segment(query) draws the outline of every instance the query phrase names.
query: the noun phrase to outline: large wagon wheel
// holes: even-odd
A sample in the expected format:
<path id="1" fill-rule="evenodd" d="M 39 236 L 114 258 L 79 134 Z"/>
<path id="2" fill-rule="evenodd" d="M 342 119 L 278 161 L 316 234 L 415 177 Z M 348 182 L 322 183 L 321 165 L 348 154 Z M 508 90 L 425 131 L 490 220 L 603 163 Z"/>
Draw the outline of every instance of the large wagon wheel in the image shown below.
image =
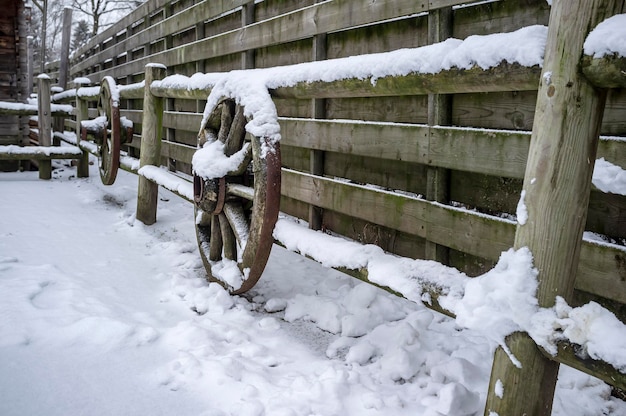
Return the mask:
<path id="1" fill-rule="evenodd" d="M 218 282 L 233 294 L 243 293 L 253 287 L 259 279 L 266 265 L 273 243 L 273 231 L 279 212 L 281 163 L 279 145 L 266 138 L 246 134 L 245 127 L 247 121 L 242 108 L 230 99 L 224 99 L 215 108 L 199 136 L 199 147 L 203 147 L 204 143 L 219 141 L 224 144 L 224 156 L 230 156 L 237 153 L 245 155 L 238 167 L 220 178 L 205 179 L 194 174 L 194 194 L 196 218 L 195 224 L 200 253 L 210 280 Z"/>
<path id="2" fill-rule="evenodd" d="M 107 76 L 102 80 L 98 105 L 98 111 L 100 116 L 106 117 L 107 125 L 98 141 L 98 150 L 99 168 L 101 180 L 104 185 L 112 185 L 115 181 L 119 165 L 120 155 L 120 151 L 122 140 L 119 105 L 117 94 L 117 88 L 114 78 Z"/>

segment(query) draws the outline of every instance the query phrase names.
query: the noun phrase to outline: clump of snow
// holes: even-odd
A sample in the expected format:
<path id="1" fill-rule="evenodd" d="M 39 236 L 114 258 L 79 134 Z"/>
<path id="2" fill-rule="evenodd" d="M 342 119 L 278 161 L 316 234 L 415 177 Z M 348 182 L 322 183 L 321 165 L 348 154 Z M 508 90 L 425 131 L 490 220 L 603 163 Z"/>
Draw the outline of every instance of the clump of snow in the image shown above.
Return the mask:
<path id="1" fill-rule="evenodd" d="M 195 152 L 192 159 L 192 164 L 194 168 L 194 173 L 199 176 L 209 179 L 219 178 L 225 176 L 230 172 L 237 170 L 244 161 L 248 152 L 250 147 L 250 143 L 245 143 L 239 151 L 229 157 L 224 154 L 225 144 L 218 140 L 206 142 L 203 147 Z"/>
<path id="2" fill-rule="evenodd" d="M 518 224 L 523 225 L 525 225 L 528 219 L 528 211 L 525 202 L 526 191 L 522 189 L 521 194 L 520 199 L 519 199 L 516 211 L 516 215 Z"/>
<path id="3" fill-rule="evenodd" d="M 512 249 L 502 253 L 498 262 L 494 268 L 483 275 L 469 280 L 462 295 L 445 296 L 439 299 L 440 304 L 445 308 L 454 312 L 458 324 L 464 327 L 478 330 L 486 328 L 485 335 L 503 347 L 516 365 L 520 366 L 519 362 L 511 355 L 505 342 L 506 336 L 515 332 L 525 330 L 531 326 L 531 318 L 538 309 L 538 304 L 535 296 L 538 284 L 537 279 L 538 272 L 533 266 L 533 258 L 529 248 L 523 248 L 516 251 Z"/>
<path id="4" fill-rule="evenodd" d="M 604 192 L 617 194 L 626 195 L 626 172 L 622 168 L 607 161 L 603 158 L 595 160 L 595 164 L 592 179 L 592 183 L 599 189 Z"/>
<path id="5" fill-rule="evenodd" d="M 501 399 L 503 398 L 504 394 L 504 387 L 503 383 L 499 378 L 496 382 L 494 391 L 495 395 Z"/>
<path id="6" fill-rule="evenodd" d="M 583 47 L 585 54 L 596 58 L 600 58 L 606 55 L 611 55 L 616 54 L 619 56 L 626 57 L 626 14 L 619 14 L 606 19 L 590 32 L 585 41 Z"/>
<path id="7" fill-rule="evenodd" d="M 543 309 L 533 316 L 530 335 L 543 347 L 552 354 L 556 354 L 556 342 L 560 340 L 567 340 L 583 347 L 579 353 L 584 357 L 589 357 L 611 363 L 619 371 L 626 374 L 626 340 L 623 336 L 626 330 L 625 325 L 612 313 L 593 301 L 577 308 L 570 307 L 561 297 L 557 297 L 555 306 L 550 309 Z"/>
<path id="8" fill-rule="evenodd" d="M 175 193 L 180 195 L 189 201 L 193 201 L 194 197 L 193 185 L 191 182 L 181 178 L 159 167 L 150 165 L 146 165 L 138 169 L 138 174 Z"/>
<path id="9" fill-rule="evenodd" d="M 548 29 L 545 25 L 534 25 L 508 33 L 500 33 L 488 35 L 474 35 L 467 38 L 445 57 L 442 63 L 442 69 L 449 69 L 454 67 L 467 69 L 475 65 L 483 69 L 487 69 L 496 66 L 502 62 L 515 63 L 526 66 L 542 65 L 544 52 Z"/>

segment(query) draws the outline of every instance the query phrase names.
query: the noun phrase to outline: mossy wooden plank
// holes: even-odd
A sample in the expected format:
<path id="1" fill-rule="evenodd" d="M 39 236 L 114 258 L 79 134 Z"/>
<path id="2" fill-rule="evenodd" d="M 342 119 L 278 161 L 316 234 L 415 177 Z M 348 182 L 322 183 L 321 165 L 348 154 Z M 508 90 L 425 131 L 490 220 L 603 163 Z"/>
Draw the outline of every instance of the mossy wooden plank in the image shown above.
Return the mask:
<path id="1" fill-rule="evenodd" d="M 332 119 L 345 119 L 390 122 L 412 123 L 427 124 L 427 96 L 423 95 L 413 96 L 377 97 L 329 99 L 325 99 L 327 110 L 327 118 Z"/>
<path id="2" fill-rule="evenodd" d="M 478 128 L 487 128 L 532 131 L 534 114 L 536 103 L 536 90 L 530 91 L 515 91 L 465 94 L 460 94 L 452 96 L 452 124 L 456 126 L 466 126 Z"/>
<path id="3" fill-rule="evenodd" d="M 387 189 L 402 190 L 408 193 L 425 195 L 427 188 L 427 177 L 425 165 L 360 156 L 354 156 L 342 153 L 326 152 L 324 167 L 325 174 L 332 177 L 346 178 L 356 183 L 367 184 L 381 187 Z"/>
<path id="4" fill-rule="evenodd" d="M 366 54 L 385 52 L 402 48 L 414 48 L 426 45 L 427 33 L 426 14 L 405 19 L 392 21 L 373 26 L 367 26 L 345 31 L 341 31 L 328 34 L 328 58 L 331 59 Z"/>
<path id="5" fill-rule="evenodd" d="M 161 146 L 161 156 L 169 158 L 186 163 L 191 163 L 192 158 L 197 149 L 198 148 L 174 142 L 162 141 Z"/>
<path id="6" fill-rule="evenodd" d="M 471 35 L 486 35 L 494 33 L 509 32 L 532 25 L 548 25 L 550 7 L 545 0 L 505 0 L 493 2 L 482 2 L 476 5 L 469 4 L 465 7 L 456 8 L 454 16 L 453 37 L 464 39 Z"/>
<path id="7" fill-rule="evenodd" d="M 292 1 L 278 0 L 266 0 L 262 2 L 258 2 L 255 6 L 255 20 L 260 21 L 273 18 L 279 15 L 289 13 L 301 8 L 308 7 L 320 1 L 316 0 L 300 0 L 296 2 Z"/>
<path id="8" fill-rule="evenodd" d="M 451 194 L 450 199 L 456 203 L 461 204 L 469 209 L 476 209 L 480 212 L 496 216 L 506 214 L 515 214 L 522 187 L 522 180 L 518 179 L 499 177 L 472 172 L 466 172 L 453 170 L 451 173 Z"/>
<path id="9" fill-rule="evenodd" d="M 290 146 L 287 144 L 281 142 L 281 160 L 282 166 L 291 169 L 302 171 L 308 171 L 310 162 L 310 151 L 306 148 Z"/>
<path id="10" fill-rule="evenodd" d="M 612 239 L 626 241 L 626 196 L 615 194 L 601 192 L 592 190 L 589 205 L 585 230 L 602 234 Z"/>
<path id="11" fill-rule="evenodd" d="M 296 64 L 311 61 L 312 48 L 310 39 L 306 39 L 287 43 L 260 48 L 256 49 L 255 62 L 256 68 L 264 68 Z"/>
<path id="12" fill-rule="evenodd" d="M 422 238 L 359 219 L 354 217 L 330 210 L 323 210 L 322 229 L 335 233 L 364 244 L 373 244 L 377 245 L 387 252 L 410 258 L 423 258 L 425 240 Z"/>
<path id="13" fill-rule="evenodd" d="M 429 126 L 356 122 L 281 118 L 280 123 L 281 127 L 282 143 L 293 146 L 305 147 L 311 149 L 365 156 L 402 161 L 421 163 L 427 163 Z"/>
<path id="14" fill-rule="evenodd" d="M 203 115 L 199 113 L 165 111 L 163 117 L 163 123 L 164 127 L 193 132 L 197 133 L 199 131 L 200 125 Z"/>
<path id="15" fill-rule="evenodd" d="M 357 97 L 377 97 L 401 95 L 440 94 L 446 94 L 482 92 L 536 90 L 541 70 L 538 66 L 526 67 L 517 64 L 501 63 L 497 66 L 486 70 L 476 67 L 469 69 L 462 69 L 454 68 L 434 74 L 420 74 L 414 73 L 403 76 L 390 76 L 378 78 L 374 85 L 369 79 L 347 79 L 330 82 L 303 82 L 291 87 L 283 87 L 271 90 L 271 94 L 276 97 L 287 98 L 334 98 Z"/>
<path id="16" fill-rule="evenodd" d="M 428 151 L 428 164 L 446 168 L 471 172 L 477 172 L 490 175 L 514 178 L 522 178 L 524 174 L 530 139 L 530 134 L 522 132 L 514 132 L 479 129 L 445 127 L 431 127 L 430 132 L 430 145 Z"/>
<path id="17" fill-rule="evenodd" d="M 368 221 L 424 238 L 442 245 L 473 254 L 497 258 L 502 251 L 509 248 L 513 239 L 514 226 L 509 222 L 492 219 L 424 200 L 408 197 L 401 194 L 381 191 L 368 187 L 346 183 L 293 171 L 283 170 L 283 194 L 324 208 L 330 209 Z M 465 238 L 456 238 L 454 234 L 463 235 Z"/>
<path id="18" fill-rule="evenodd" d="M 465 129 L 450 127 L 432 127 L 421 125 L 326 120 L 294 119 L 280 118 L 284 144 L 326 151 L 400 161 L 417 163 L 446 168 L 484 173 L 492 175 L 522 178 L 524 171 L 529 139 L 529 133 L 478 129 Z"/>
<path id="19" fill-rule="evenodd" d="M 605 108 L 601 130 L 601 134 L 612 136 L 626 136 L 626 117 L 623 116 L 626 112 L 626 89 L 622 88 L 623 89 L 613 89 L 608 91 L 607 99 L 607 103 Z"/>
<path id="20" fill-rule="evenodd" d="M 515 223 L 484 215 L 398 194 L 378 190 L 371 188 L 289 170 L 283 170 L 282 181 L 282 192 L 285 196 L 347 215 L 424 238 L 434 242 L 471 255 L 483 257 L 489 260 L 497 260 L 501 253 L 513 245 L 515 229 Z M 626 302 L 626 250 L 615 246 L 602 246 L 584 241 L 581 248 L 581 258 L 576 277 L 575 287 L 593 294 L 622 302 Z"/>

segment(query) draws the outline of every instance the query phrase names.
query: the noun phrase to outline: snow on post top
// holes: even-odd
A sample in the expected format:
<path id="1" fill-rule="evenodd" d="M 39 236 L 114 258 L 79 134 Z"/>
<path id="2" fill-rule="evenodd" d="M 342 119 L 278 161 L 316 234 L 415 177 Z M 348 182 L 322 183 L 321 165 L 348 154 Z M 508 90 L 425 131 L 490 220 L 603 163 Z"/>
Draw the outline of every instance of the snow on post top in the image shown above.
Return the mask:
<path id="1" fill-rule="evenodd" d="M 616 54 L 622 57 L 626 57 L 626 14 L 619 14 L 603 21 L 594 29 L 589 34 L 583 45 L 584 53 L 595 58 L 600 58 L 606 55 L 611 55 Z"/>

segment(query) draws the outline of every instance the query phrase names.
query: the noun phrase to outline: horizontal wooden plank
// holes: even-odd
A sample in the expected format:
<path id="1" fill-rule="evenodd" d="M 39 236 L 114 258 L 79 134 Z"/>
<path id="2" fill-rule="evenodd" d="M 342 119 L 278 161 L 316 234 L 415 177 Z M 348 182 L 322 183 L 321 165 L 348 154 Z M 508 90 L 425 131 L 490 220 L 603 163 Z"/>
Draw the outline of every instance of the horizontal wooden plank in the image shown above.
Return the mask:
<path id="1" fill-rule="evenodd" d="M 344 120 L 321 120 L 298 118 L 279 118 L 281 127 L 282 143 L 286 145 L 362 156 L 417 163 L 457 170 L 510 178 L 523 179 L 530 140 L 530 132 L 450 127 L 431 127 L 424 125 L 412 125 L 396 123 L 365 122 Z M 598 156 L 617 163 L 626 159 L 626 139 L 605 137 L 599 141 Z"/>
<path id="2" fill-rule="evenodd" d="M 428 148 L 430 127 L 423 125 L 360 122 L 356 121 L 336 121 L 295 118 L 280 118 L 281 134 L 281 144 L 319 150 L 373 157 L 426 164 L 428 160 Z"/>
<path id="3" fill-rule="evenodd" d="M 199 113 L 165 111 L 163 118 L 163 126 L 167 128 L 172 128 L 178 130 L 189 131 L 194 133 L 198 133 L 202 119 L 203 115 Z"/>
<path id="4" fill-rule="evenodd" d="M 467 70 L 454 68 L 434 74 L 419 74 L 415 73 L 404 76 L 392 76 L 377 78 L 375 85 L 368 79 L 348 79 L 330 82 L 303 82 L 291 87 L 281 87 L 270 91 L 272 96 L 280 98 L 296 98 L 300 99 L 321 98 L 343 98 L 435 94 L 448 94 L 477 92 L 522 91 L 537 90 L 541 70 L 538 66 L 528 67 L 504 62 L 495 67 L 486 70 L 476 67 Z"/>
<path id="5" fill-rule="evenodd" d="M 523 178 L 530 137 L 529 132 L 516 132 L 481 129 L 436 127 L 403 124 L 280 118 L 282 142 L 287 145 L 348 154 L 417 163 L 453 169 L 483 173 L 497 176 Z"/>
<path id="6" fill-rule="evenodd" d="M 478 214 L 433 202 L 331 179 L 283 169 L 282 180 L 282 192 L 285 196 L 327 209 L 332 210 L 377 224 L 428 239 L 430 241 L 473 255 L 495 260 L 499 258 L 501 252 L 513 246 L 515 223 L 490 216 Z M 626 299 L 626 250 L 616 246 L 603 246 L 584 241 L 582 247 L 575 288 L 609 299 L 624 303 Z"/>
<path id="7" fill-rule="evenodd" d="M 161 155 L 164 157 L 187 163 L 191 163 L 192 158 L 197 149 L 198 148 L 174 142 L 162 141 L 161 146 Z"/>

